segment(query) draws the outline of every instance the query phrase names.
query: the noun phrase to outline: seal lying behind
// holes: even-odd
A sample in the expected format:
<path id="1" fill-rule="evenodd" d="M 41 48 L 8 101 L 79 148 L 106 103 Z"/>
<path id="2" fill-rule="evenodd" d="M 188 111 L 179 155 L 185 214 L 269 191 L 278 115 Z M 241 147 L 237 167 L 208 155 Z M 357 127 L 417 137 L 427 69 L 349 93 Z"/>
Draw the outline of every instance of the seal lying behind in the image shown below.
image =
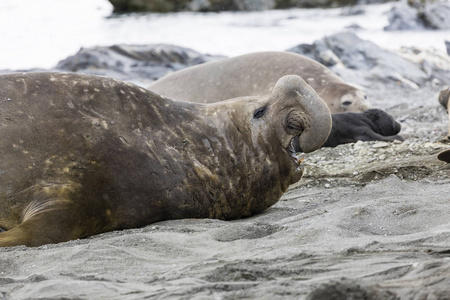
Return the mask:
<path id="1" fill-rule="evenodd" d="M 303 78 L 327 104 L 332 113 L 351 111 L 361 112 L 371 107 L 364 92 L 348 84 L 322 64 L 302 55 L 288 52 L 258 52 L 226 59 L 222 59 L 183 69 L 165 76 L 151 84 L 148 88 L 156 93 L 176 99 L 202 103 L 214 102 L 242 96 L 261 95 L 269 93 L 279 78 L 285 75 L 295 74 Z"/>
<path id="2" fill-rule="evenodd" d="M 244 217 L 263 211 L 278 201 L 289 185 L 298 181 L 304 172 L 300 161 L 292 153 L 292 139 L 299 135 L 300 146 L 307 152 L 315 150 L 325 142 L 331 129 L 331 117 L 327 106 L 314 91 L 299 76 L 285 76 L 278 81 L 271 94 L 237 99 L 207 105 L 170 100 L 134 85 L 107 78 L 76 74 L 50 73 L 0 75 L 0 180 L 0 227 L 8 230 L 0 234 L 0 246 L 28 245 L 35 246 L 81 238 L 112 230 L 138 227 L 162 220 L 185 218 L 204 218 L 233 219 Z"/>

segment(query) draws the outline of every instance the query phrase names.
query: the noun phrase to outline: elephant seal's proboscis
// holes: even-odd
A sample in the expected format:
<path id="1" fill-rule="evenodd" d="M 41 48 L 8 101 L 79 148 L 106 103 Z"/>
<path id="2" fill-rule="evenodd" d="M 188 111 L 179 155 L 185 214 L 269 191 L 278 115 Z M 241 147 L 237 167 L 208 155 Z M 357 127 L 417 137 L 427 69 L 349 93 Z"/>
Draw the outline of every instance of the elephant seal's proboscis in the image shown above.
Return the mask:
<path id="1" fill-rule="evenodd" d="M 0 234 L 0 246 L 28 245 L 34 246 L 71 240 L 113 230 L 139 227 L 162 220 L 186 218 L 214 218 L 226 220 L 244 217 L 263 211 L 277 202 L 290 184 L 297 182 L 302 177 L 303 167 L 300 160 L 292 154 L 292 139 L 298 135 L 300 145 L 306 153 L 319 148 L 326 140 L 331 128 L 331 115 L 326 105 L 310 86 L 297 76 L 285 76 L 279 80 L 270 94 L 236 99 L 212 104 L 201 104 L 171 100 L 134 85 L 107 78 L 76 74 L 54 73 L 5 74 L 0 77 L 0 149 L 2 156 L 0 163 L 0 227 L 8 230 Z"/>
<path id="2" fill-rule="evenodd" d="M 327 104 L 332 113 L 349 112 L 347 111 L 360 112 L 372 108 L 364 91 L 347 83 L 322 64 L 307 57 L 298 54 L 287 52 L 257 52 L 240 56 L 218 60 L 183 69 L 167 75 L 152 83 L 148 88 L 156 93 L 176 99 L 194 102 L 207 103 L 238 97 L 246 96 L 263 95 L 270 92 L 279 78 L 283 76 L 292 74 L 302 77 L 317 93 Z"/>

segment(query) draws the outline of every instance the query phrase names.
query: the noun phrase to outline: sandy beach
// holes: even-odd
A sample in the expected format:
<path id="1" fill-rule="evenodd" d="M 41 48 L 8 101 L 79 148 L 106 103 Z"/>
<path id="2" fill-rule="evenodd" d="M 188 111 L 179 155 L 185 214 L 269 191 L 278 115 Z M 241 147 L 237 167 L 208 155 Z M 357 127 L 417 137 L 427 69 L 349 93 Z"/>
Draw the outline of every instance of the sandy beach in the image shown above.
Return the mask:
<path id="1" fill-rule="evenodd" d="M 161 222 L 144 228 L 108 233 L 87 239 L 29 249 L 24 247 L 1 249 L 0 290 L 4 299 L 448 299 L 449 291 L 448 273 L 450 268 L 449 249 L 449 179 L 424 178 L 418 181 L 402 180 L 392 173 L 384 179 L 366 184 L 327 186 L 327 183 L 292 188 L 279 203 L 264 213 L 247 219 L 229 222 L 213 220 L 185 220 Z M 439 171 L 448 175 L 448 166 Z"/>

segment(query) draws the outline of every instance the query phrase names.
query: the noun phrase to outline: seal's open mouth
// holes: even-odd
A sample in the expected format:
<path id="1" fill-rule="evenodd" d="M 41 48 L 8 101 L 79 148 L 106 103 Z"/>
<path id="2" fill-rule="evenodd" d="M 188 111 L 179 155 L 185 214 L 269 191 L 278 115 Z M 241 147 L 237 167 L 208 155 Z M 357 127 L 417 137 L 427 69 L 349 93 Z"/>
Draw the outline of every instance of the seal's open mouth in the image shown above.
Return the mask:
<path id="1" fill-rule="evenodd" d="M 302 164 L 304 160 L 304 158 L 298 158 L 296 155 L 295 147 L 294 146 L 294 142 L 295 138 L 293 138 L 290 142 L 287 150 L 291 156 L 298 168 L 302 168 L 303 167 Z"/>

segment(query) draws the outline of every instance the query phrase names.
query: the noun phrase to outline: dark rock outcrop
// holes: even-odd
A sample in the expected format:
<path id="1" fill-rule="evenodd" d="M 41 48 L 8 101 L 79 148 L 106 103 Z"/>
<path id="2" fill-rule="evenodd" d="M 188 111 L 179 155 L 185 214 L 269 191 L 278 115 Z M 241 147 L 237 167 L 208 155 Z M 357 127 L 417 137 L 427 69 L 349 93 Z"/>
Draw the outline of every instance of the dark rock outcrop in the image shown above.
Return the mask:
<path id="1" fill-rule="evenodd" d="M 450 3 L 447 1 L 444 2 L 443 1 L 439 2 L 435 2 L 425 6 L 423 10 L 418 13 L 419 17 L 427 27 L 434 29 L 438 29 L 445 30 L 450 29 Z"/>
<path id="2" fill-rule="evenodd" d="M 168 12 L 189 11 L 215 11 L 238 10 L 262 10 L 275 8 L 275 0 L 265 0 L 261 1 L 251 0 L 245 0 L 241 1 L 233 0 L 108 0 L 113 4 L 114 12 L 118 13 L 137 12 L 160 12 L 164 13 Z"/>
<path id="3" fill-rule="evenodd" d="M 166 0 L 108 0 L 114 6 L 114 12 L 118 13 L 139 12 L 145 12 L 149 11 L 154 12 L 167 12 L 183 10 L 186 6 L 189 1 L 185 0 L 170 1 Z"/>
<path id="4" fill-rule="evenodd" d="M 55 69 L 62 71 L 79 72 L 97 75 L 102 75 L 132 82 L 143 85 L 146 85 L 170 72 L 175 71 L 190 66 L 202 63 L 222 57 L 202 54 L 190 49 L 176 46 L 161 44 L 156 45 L 115 45 L 107 47 L 102 47 L 82 48 L 74 55 L 63 60 L 58 63 Z"/>
<path id="5" fill-rule="evenodd" d="M 287 50 L 305 55 L 320 62 L 329 67 L 335 72 L 347 81 L 357 83 L 363 86 L 367 86 L 372 85 L 376 82 L 389 82 L 403 85 L 415 89 L 433 80 L 437 83 L 448 82 L 450 79 L 449 71 L 450 65 L 450 60 L 436 53 L 430 54 L 425 51 L 418 49 L 411 49 L 403 48 L 399 54 L 393 53 L 383 49 L 371 42 L 360 39 L 357 35 L 348 32 L 344 32 L 328 36 L 314 42 L 312 45 L 302 44 Z"/>
<path id="6" fill-rule="evenodd" d="M 417 10 L 409 6 L 405 5 L 397 5 L 390 10 L 388 14 L 389 24 L 383 29 L 387 31 L 410 30 L 422 30 L 427 29 L 423 23 L 419 18 Z"/>
<path id="7" fill-rule="evenodd" d="M 276 8 L 280 9 L 283 8 L 290 8 L 294 7 L 301 8 L 317 8 L 336 7 L 347 6 L 351 5 L 355 5 L 359 2 L 356 0 L 276 0 Z"/>
<path id="8" fill-rule="evenodd" d="M 389 21 L 389 25 L 384 28 L 386 31 L 405 30 L 421 30 L 428 29 L 445 30 L 450 29 L 450 2 L 439 1 L 441 2 L 422 3 L 421 5 L 413 4 L 408 5 L 401 3 L 392 8 L 388 15 Z"/>
<path id="9" fill-rule="evenodd" d="M 207 12 L 230 11 L 238 11 L 280 9 L 296 7 L 306 8 L 321 7 L 336 7 L 357 4 L 358 0 L 109 0 L 113 5 L 115 13 L 144 12 L 161 12 L 196 11 Z"/>

